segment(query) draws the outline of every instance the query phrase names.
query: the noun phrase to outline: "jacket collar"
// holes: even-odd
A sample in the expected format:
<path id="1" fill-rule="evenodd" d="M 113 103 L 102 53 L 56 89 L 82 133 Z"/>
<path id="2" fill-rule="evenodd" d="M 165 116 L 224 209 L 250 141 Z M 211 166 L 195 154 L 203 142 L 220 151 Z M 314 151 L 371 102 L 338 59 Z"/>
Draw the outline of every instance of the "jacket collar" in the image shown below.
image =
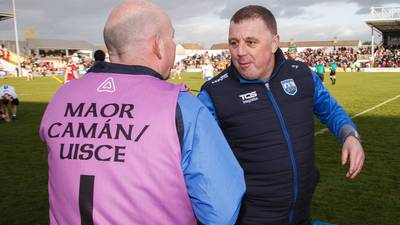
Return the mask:
<path id="1" fill-rule="evenodd" d="M 151 76 L 164 80 L 164 78 L 157 72 L 150 68 L 145 66 L 135 65 L 127 65 L 114 63 L 104 62 L 95 62 L 95 64 L 88 70 L 88 74 L 89 72 L 98 73 L 114 73 L 118 74 L 135 75 L 147 75 Z"/>

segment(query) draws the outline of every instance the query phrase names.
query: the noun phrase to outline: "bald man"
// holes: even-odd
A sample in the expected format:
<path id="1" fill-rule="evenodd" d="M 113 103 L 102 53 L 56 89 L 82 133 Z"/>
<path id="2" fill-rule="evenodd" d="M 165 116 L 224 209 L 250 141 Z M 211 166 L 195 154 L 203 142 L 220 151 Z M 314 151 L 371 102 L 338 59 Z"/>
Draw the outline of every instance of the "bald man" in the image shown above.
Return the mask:
<path id="1" fill-rule="evenodd" d="M 104 37 L 109 53 L 111 63 L 99 62 L 81 79 L 71 81 L 59 89 L 49 104 L 43 117 L 40 130 L 41 139 L 48 145 L 50 224 L 77 224 L 192 225 L 196 225 L 196 217 L 202 224 L 234 224 L 236 220 L 245 188 L 243 172 L 212 116 L 205 107 L 182 86 L 166 83 L 175 55 L 174 31 L 169 18 L 160 8 L 146 1 L 124 1 L 111 12 L 104 29 Z"/>

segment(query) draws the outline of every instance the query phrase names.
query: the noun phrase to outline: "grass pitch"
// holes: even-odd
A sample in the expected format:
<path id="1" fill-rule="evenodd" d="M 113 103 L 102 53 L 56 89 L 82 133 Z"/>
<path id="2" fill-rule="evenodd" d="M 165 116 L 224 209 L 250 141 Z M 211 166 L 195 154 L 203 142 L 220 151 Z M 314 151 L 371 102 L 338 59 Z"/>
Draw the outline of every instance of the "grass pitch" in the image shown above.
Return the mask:
<path id="1" fill-rule="evenodd" d="M 346 167 L 340 166 L 340 145 L 337 141 L 329 132 L 316 136 L 316 161 L 321 173 L 321 179 L 314 196 L 313 205 L 313 219 L 341 225 L 385 225 L 398 224 L 398 214 L 400 210 L 400 153 L 400 98 L 396 98 L 391 101 L 366 113 L 361 115 L 354 119 L 363 138 L 363 145 L 366 152 L 366 161 L 363 171 L 356 180 L 349 180 L 345 178 Z M 46 105 L 60 85 L 57 81 L 50 77 L 44 77 L 30 81 L 20 78 L 11 78 L 0 80 L 0 85 L 6 84 L 13 85 L 16 89 L 21 103 L 18 109 L 18 120 L 12 123 L 0 125 L 1 146 L 0 151 L 0 224 L 48 224 L 47 171 L 47 155 L 46 148 L 40 141 L 38 134 L 39 124 Z M 381 103 L 400 95 L 400 73 L 337 73 L 337 84 L 332 86 L 327 79 L 325 83 L 332 94 L 352 117 Z M 185 73 L 182 80 L 172 80 L 176 83 L 182 82 L 187 84 L 194 94 L 198 93 L 203 82 L 199 73 Z M 316 120 L 314 129 L 318 131 L 325 127 Z"/>

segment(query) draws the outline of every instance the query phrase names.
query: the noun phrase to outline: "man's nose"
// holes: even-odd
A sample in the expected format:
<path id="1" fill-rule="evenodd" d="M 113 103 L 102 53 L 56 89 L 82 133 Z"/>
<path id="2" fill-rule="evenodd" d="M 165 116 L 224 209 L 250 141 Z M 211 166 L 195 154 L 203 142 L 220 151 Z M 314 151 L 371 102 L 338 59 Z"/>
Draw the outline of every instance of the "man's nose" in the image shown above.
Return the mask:
<path id="1" fill-rule="evenodd" d="M 243 56 L 247 54 L 247 50 L 245 45 L 242 41 L 242 43 L 239 43 L 237 50 L 238 56 Z"/>

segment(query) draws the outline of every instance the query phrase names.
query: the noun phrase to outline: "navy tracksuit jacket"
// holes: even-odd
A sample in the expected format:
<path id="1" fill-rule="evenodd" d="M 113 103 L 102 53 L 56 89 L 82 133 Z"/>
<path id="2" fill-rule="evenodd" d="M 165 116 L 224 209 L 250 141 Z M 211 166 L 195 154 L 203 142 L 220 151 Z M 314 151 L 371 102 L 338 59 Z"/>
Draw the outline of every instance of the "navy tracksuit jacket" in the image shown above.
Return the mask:
<path id="1" fill-rule="evenodd" d="M 234 153 L 244 170 L 247 190 L 242 205 L 237 224 L 248 225 L 297 225 L 310 224 L 310 212 L 312 196 L 319 178 L 319 174 L 314 161 L 314 126 L 313 119 L 315 115 L 328 126 L 338 139 L 342 140 L 350 130 L 354 130 L 355 126 L 345 111 L 330 95 L 316 74 L 309 69 L 304 63 L 285 59 L 279 48 L 275 55 L 275 67 L 273 73 L 268 81 L 251 81 L 243 79 L 233 65 L 211 80 L 205 83 L 198 97 L 208 108 L 217 120 Z"/>

